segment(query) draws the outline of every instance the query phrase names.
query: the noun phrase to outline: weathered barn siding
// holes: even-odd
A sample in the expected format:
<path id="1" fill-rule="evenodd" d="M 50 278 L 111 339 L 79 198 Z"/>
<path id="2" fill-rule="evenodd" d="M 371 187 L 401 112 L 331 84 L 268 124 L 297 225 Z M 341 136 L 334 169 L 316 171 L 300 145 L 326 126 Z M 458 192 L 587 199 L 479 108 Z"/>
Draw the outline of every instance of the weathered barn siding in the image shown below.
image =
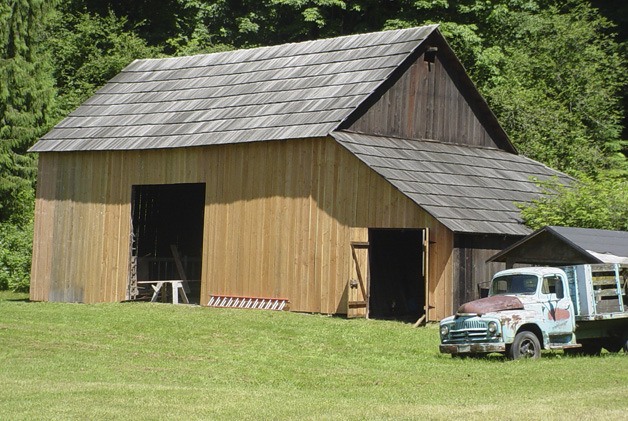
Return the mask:
<path id="1" fill-rule="evenodd" d="M 465 73 L 456 73 L 455 62 L 445 60 L 441 61 L 441 55 L 436 54 L 433 63 L 426 62 L 424 52 L 412 64 L 364 115 L 351 124 L 350 131 L 411 139 L 429 139 L 458 144 L 499 148 L 495 141 L 499 136 L 492 136 L 477 115 L 479 102 L 483 101 L 473 89 L 463 86 L 463 81 L 459 80 L 462 76 L 466 77 Z M 447 47 L 441 40 L 429 39 L 425 42 L 424 49 L 434 45 L 441 51 Z"/>
<path id="2" fill-rule="evenodd" d="M 453 273 L 454 287 L 452 312 L 454 311 L 463 303 L 480 298 L 480 288 L 486 288 L 488 282 L 497 271 L 505 269 L 505 264 L 498 262 L 486 262 L 490 257 L 520 240 L 521 236 L 455 234 L 454 239 L 453 259 L 455 263 Z"/>
<path id="3" fill-rule="evenodd" d="M 346 310 L 346 285 L 352 270 L 350 227 L 430 228 L 430 320 L 446 317 L 451 308 L 453 234 L 441 224 L 332 139 L 314 139 L 162 150 L 48 153 L 40 155 L 31 293 L 32 300 L 97 302 L 125 300 L 128 277 L 132 185 L 206 182 L 201 300 L 206 303 L 209 293 L 289 298 L 291 310 L 343 314 Z"/>

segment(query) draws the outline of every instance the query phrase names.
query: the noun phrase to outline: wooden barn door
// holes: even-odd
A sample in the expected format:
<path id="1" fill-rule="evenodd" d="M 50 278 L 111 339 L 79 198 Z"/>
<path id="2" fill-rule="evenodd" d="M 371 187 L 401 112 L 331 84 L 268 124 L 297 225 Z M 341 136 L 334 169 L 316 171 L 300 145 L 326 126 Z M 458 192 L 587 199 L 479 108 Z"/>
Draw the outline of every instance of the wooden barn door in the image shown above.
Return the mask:
<path id="1" fill-rule="evenodd" d="M 368 236 L 368 228 L 351 228 L 351 239 L 350 243 L 352 259 L 352 274 L 348 282 L 347 288 L 348 292 L 347 309 L 347 318 L 364 318 L 368 316 L 368 293 L 369 257 L 368 253 L 369 249 Z"/>

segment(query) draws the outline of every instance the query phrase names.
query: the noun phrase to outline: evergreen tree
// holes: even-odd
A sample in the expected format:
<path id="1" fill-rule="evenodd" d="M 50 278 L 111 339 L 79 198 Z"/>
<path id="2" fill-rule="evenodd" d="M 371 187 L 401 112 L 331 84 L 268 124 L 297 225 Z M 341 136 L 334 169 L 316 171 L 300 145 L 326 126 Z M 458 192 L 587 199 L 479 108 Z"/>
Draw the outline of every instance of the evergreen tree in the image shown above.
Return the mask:
<path id="1" fill-rule="evenodd" d="M 43 0 L 4 0 L 0 7 L 0 289 L 28 290 L 29 281 L 36 158 L 26 151 L 50 126 L 54 101 L 54 83 L 48 54 L 44 48 L 45 24 L 51 13 L 50 2 Z"/>
<path id="2" fill-rule="evenodd" d="M 29 218 L 32 211 L 33 185 L 35 178 L 35 157 L 26 154 L 27 149 L 50 127 L 54 101 L 54 84 L 49 58 L 41 43 L 45 36 L 45 22 L 51 13 L 50 2 L 43 0 L 5 0 L 0 7 L 0 222 L 25 223 Z"/>

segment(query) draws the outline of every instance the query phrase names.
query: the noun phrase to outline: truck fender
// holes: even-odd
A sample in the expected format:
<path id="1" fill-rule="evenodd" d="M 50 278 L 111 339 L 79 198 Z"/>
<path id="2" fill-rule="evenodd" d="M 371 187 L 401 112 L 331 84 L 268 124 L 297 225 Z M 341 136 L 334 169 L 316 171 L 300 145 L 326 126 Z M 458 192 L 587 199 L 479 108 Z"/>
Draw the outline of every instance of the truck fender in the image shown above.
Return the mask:
<path id="1" fill-rule="evenodd" d="M 517 334 L 524 331 L 528 331 L 534 334 L 538 339 L 540 344 L 543 349 L 547 349 L 549 342 L 549 338 L 537 324 L 533 323 L 527 323 L 518 327 L 517 331 L 514 333 Z"/>

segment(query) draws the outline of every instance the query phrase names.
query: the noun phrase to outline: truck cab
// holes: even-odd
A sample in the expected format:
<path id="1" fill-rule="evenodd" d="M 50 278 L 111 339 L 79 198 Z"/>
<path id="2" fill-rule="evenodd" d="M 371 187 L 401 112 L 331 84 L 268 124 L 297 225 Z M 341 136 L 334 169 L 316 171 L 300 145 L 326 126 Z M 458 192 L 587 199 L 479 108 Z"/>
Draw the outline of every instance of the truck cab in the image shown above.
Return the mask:
<path id="1" fill-rule="evenodd" d="M 441 352 L 456 355 L 476 355 L 496 352 L 506 354 L 512 359 L 525 358 L 538 358 L 542 349 L 563 349 L 579 347 L 574 334 L 576 326 L 574 306 L 570 294 L 567 275 L 563 270 L 556 268 L 528 267 L 498 272 L 492 279 L 488 297 L 462 304 L 454 316 L 443 319 L 440 323 Z"/>

